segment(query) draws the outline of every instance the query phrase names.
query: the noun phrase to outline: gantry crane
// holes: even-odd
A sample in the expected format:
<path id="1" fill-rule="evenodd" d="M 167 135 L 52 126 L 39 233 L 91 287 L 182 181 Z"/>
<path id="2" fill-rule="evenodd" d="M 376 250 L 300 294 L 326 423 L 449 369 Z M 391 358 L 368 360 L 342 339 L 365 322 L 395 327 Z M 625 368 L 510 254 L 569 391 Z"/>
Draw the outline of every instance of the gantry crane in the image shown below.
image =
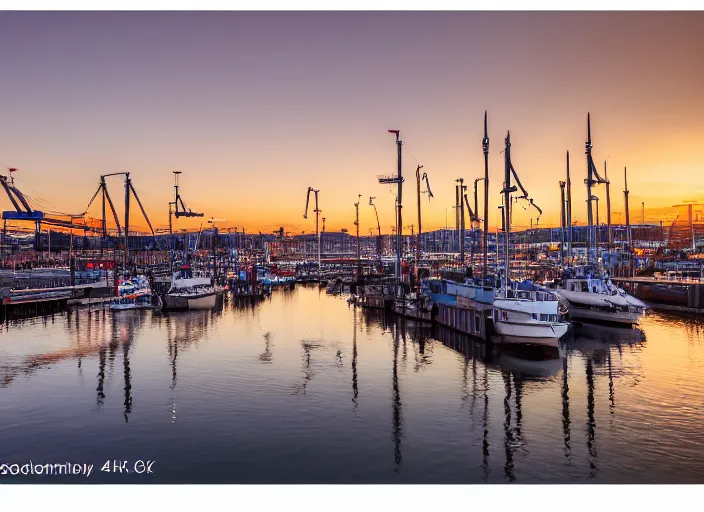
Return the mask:
<path id="1" fill-rule="evenodd" d="M 106 199 L 110 207 L 118 230 L 118 239 L 120 236 L 120 226 L 117 214 L 111 199 L 107 190 L 105 178 L 110 176 L 125 175 L 125 209 L 124 232 L 124 246 L 125 250 L 124 257 L 124 263 L 126 267 L 129 263 L 129 248 L 128 244 L 129 236 L 130 208 L 130 191 L 134 196 L 147 223 L 151 232 L 153 238 L 155 239 L 155 233 L 150 221 L 132 183 L 129 172 L 118 172 L 101 175 L 98 189 L 89 202 L 86 211 L 98 195 L 102 190 L 102 226 L 103 236 L 107 237 L 106 216 Z"/>
<path id="2" fill-rule="evenodd" d="M 4 175 L 0 175 L 0 185 L 4 190 L 13 206 L 14 210 L 2 211 L 2 218 L 4 222 L 3 229 L 3 245 L 6 239 L 7 220 L 26 221 L 30 221 L 35 223 L 35 249 L 38 249 L 39 237 L 42 224 L 70 229 L 76 228 L 81 229 L 85 232 L 89 231 L 94 232 L 98 231 L 97 226 L 87 224 L 85 213 L 77 215 L 65 214 L 46 214 L 45 212 L 34 209 L 31 203 L 32 199 L 24 194 L 15 186 L 13 174 L 18 171 L 18 168 L 9 168 L 9 177 Z M 82 219 L 84 223 L 78 224 L 73 222 L 78 219 Z M 61 216 L 70 218 L 68 220 L 60 219 Z"/>
<path id="3" fill-rule="evenodd" d="M 319 208 L 318 196 L 319 190 L 309 186 L 307 192 L 306 205 L 304 215 L 304 219 L 307 219 L 308 210 L 310 197 L 310 193 L 314 191 L 315 197 L 315 207 L 314 211 L 316 215 L 316 230 L 317 252 L 318 271 L 319 277 L 321 270 L 321 239 L 319 231 L 319 221 L 320 213 L 322 212 Z"/>

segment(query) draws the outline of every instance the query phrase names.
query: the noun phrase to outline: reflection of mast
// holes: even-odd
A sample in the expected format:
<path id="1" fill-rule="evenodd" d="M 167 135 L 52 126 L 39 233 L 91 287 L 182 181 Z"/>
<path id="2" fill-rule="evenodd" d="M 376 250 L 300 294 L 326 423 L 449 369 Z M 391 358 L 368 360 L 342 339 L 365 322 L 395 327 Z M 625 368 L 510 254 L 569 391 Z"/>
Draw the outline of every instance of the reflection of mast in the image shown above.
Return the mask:
<path id="1" fill-rule="evenodd" d="M 176 419 L 176 413 L 175 388 L 177 381 L 177 367 L 176 365 L 178 353 L 178 344 L 176 338 L 171 336 L 171 320 L 168 323 L 168 343 L 167 347 L 172 373 L 172 381 L 170 388 L 172 391 L 172 423 L 175 423 Z"/>
<path id="2" fill-rule="evenodd" d="M 97 395 L 97 404 L 99 407 L 103 404 L 105 396 L 104 391 L 105 368 L 106 362 L 106 347 L 101 345 L 99 352 L 99 365 Z"/>
<path id="3" fill-rule="evenodd" d="M 401 404 L 398 380 L 398 362 L 399 340 L 398 324 L 395 325 L 394 349 L 392 381 L 393 391 L 393 436 L 395 448 L 395 462 L 397 469 L 401 462 L 402 457 L 401 448 L 402 426 L 401 411 Z"/>
<path id="4" fill-rule="evenodd" d="M 614 385 L 613 378 L 612 366 L 611 353 L 611 347 L 609 347 L 608 354 L 608 362 L 609 384 L 609 388 L 610 412 L 612 415 L 614 414 L 615 404 Z"/>
<path id="5" fill-rule="evenodd" d="M 510 482 L 516 481 L 513 472 L 513 449 L 512 445 L 513 439 L 513 434 L 510 427 L 511 423 L 511 409 L 510 405 L 511 389 L 511 385 L 510 372 L 502 372 L 505 384 L 505 388 L 506 394 L 504 400 L 504 405 L 505 419 L 504 423 L 505 437 L 504 446 L 505 444 L 506 462 L 504 468 L 506 476 L 508 477 Z"/>
<path id="6" fill-rule="evenodd" d="M 516 437 L 520 442 L 522 439 L 521 433 L 522 417 L 522 381 L 519 377 L 517 380 L 515 372 L 513 375 L 513 379 L 515 391 L 516 415 Z"/>
<path id="7" fill-rule="evenodd" d="M 484 380 L 483 378 L 484 395 L 483 430 L 483 456 L 482 465 L 484 482 L 487 483 L 490 470 L 488 462 L 489 454 L 488 429 L 489 417 L 488 408 L 489 404 L 488 393 L 488 367 L 485 361 L 484 366 Z"/>
<path id="8" fill-rule="evenodd" d="M 563 360 L 562 390 L 562 413 L 563 433 L 565 448 L 565 457 L 571 462 L 570 433 L 569 401 L 568 391 L 569 393 L 568 380 L 568 361 L 566 356 Z"/>
<path id="9" fill-rule="evenodd" d="M 589 462 L 591 470 L 590 477 L 596 476 L 597 467 L 595 463 L 597 455 L 595 440 L 595 427 L 594 404 L 594 373 L 592 360 L 590 356 L 587 360 L 586 372 L 587 384 L 587 441 L 588 450 L 590 459 Z"/>
<path id="10" fill-rule="evenodd" d="M 128 421 L 128 414 L 132 412 L 131 379 L 131 373 L 129 359 L 129 352 L 132 340 L 132 334 L 130 331 L 130 337 L 128 342 L 123 345 L 123 357 L 124 379 L 124 417 L 126 424 Z"/>
<path id="11" fill-rule="evenodd" d="M 358 404 L 358 388 L 357 365 L 357 312 L 358 311 L 354 310 L 353 315 L 353 346 L 352 369 L 352 382 L 353 396 L 352 400 L 354 404 L 354 408 L 355 410 Z"/>

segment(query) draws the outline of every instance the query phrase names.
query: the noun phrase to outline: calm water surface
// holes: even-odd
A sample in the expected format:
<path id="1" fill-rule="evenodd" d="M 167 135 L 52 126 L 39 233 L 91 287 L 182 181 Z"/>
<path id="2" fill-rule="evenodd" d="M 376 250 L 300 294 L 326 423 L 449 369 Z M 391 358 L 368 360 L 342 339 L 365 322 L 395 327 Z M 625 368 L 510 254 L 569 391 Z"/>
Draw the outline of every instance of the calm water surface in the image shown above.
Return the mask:
<path id="1" fill-rule="evenodd" d="M 700 431 L 704 421 L 704 324 L 696 320 L 652 313 L 638 330 L 586 326 L 569 338 L 556 358 L 537 361 L 533 354 L 505 352 L 445 329 L 424 327 L 348 307 L 344 298 L 327 296 L 316 288 L 299 287 L 292 291 L 278 291 L 259 305 L 225 304 L 219 311 L 172 313 L 80 309 L 47 317 L 2 324 L 0 339 L 0 464 L 77 463 L 94 465 L 92 476 L 0 476 L 1 482 L 339 483 L 704 483 L 704 445 Z M 100 472 L 106 461 L 128 461 L 129 473 Z M 135 474 L 135 461 L 154 461 L 151 474 Z"/>

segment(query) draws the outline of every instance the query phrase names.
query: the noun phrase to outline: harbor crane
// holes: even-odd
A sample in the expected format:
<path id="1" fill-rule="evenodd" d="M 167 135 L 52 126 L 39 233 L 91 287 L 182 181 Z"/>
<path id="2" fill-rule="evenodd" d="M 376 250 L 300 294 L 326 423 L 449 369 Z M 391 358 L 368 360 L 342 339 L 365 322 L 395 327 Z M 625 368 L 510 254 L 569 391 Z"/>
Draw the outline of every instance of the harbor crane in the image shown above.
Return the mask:
<path id="1" fill-rule="evenodd" d="M 321 267 L 321 238 L 319 230 L 319 221 L 320 213 L 323 211 L 319 209 L 319 204 L 318 199 L 319 189 L 315 189 L 309 186 L 307 192 L 305 212 L 304 213 L 303 218 L 306 219 L 308 218 L 308 210 L 310 199 L 310 195 L 313 191 L 315 195 L 315 209 L 313 210 L 316 215 L 316 230 L 317 252 L 318 274 L 320 277 Z"/>
<path id="2" fill-rule="evenodd" d="M 378 213 L 376 206 L 372 201 L 376 198 L 371 196 L 369 198 L 369 205 L 374 206 L 375 215 L 377 223 L 377 231 L 378 233 L 376 243 L 376 247 L 378 258 L 381 265 L 382 249 L 382 244 L 380 224 L 379 220 Z"/>
<path id="3" fill-rule="evenodd" d="M 103 236 L 107 238 L 106 217 L 106 200 L 109 205 L 118 229 L 118 239 L 120 236 L 120 226 L 117 214 L 107 189 L 105 178 L 112 176 L 125 175 L 125 199 L 124 242 L 125 253 L 124 254 L 124 263 L 126 267 L 129 262 L 129 248 L 128 244 L 129 238 L 130 210 L 130 196 L 133 195 L 148 225 L 154 240 L 156 240 L 154 229 L 132 183 L 129 172 L 118 172 L 101 175 L 98 189 L 89 202 L 86 210 L 86 212 L 97 196 L 102 192 L 102 222 Z"/>
<path id="4" fill-rule="evenodd" d="M 421 254 L 420 247 L 422 227 L 421 204 L 421 182 L 425 180 L 429 201 L 433 197 L 434 197 L 430 188 L 428 176 L 424 171 L 421 175 L 422 165 L 417 165 L 416 173 L 417 191 L 418 222 L 419 227 L 416 242 L 416 272 L 418 272 L 418 268 L 420 264 L 420 260 Z M 417 280 L 418 284 L 420 281 L 418 278 Z"/>
<path id="5" fill-rule="evenodd" d="M 180 194 L 179 189 L 178 179 L 182 171 L 173 171 L 174 177 L 174 201 L 169 203 L 169 225 L 170 233 L 172 233 L 172 216 L 177 218 L 182 217 L 203 217 L 204 213 L 197 213 L 186 207 L 186 206 Z M 175 208 L 172 210 L 172 205 Z"/>
<path id="6" fill-rule="evenodd" d="M 15 185 L 14 175 L 18 170 L 18 168 L 8 168 L 9 176 L 0 175 L 0 184 L 7 195 L 15 210 L 2 211 L 3 227 L 3 244 L 6 240 L 7 220 L 24 221 L 30 221 L 35 223 L 35 249 L 38 249 L 39 240 L 39 236 L 42 224 L 70 229 L 82 229 L 85 231 L 97 232 L 100 230 L 96 226 L 87 224 L 85 213 L 77 215 L 65 214 L 49 214 L 35 209 L 32 205 L 32 199 L 28 196 L 22 193 Z M 84 223 L 80 224 L 75 223 L 74 220 L 82 219 Z M 68 221 L 59 217 L 68 217 Z"/>

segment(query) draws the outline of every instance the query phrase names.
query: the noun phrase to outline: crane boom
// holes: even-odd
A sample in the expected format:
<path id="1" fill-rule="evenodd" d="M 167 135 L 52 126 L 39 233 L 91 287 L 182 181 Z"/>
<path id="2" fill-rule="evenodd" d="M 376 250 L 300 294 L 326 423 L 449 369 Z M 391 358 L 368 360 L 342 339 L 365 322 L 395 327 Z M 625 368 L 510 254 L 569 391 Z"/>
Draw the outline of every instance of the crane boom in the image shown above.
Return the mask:
<path id="1" fill-rule="evenodd" d="M 427 174 L 428 173 L 423 173 L 422 178 L 424 181 L 425 179 L 429 199 L 434 197 L 430 188 L 429 181 Z"/>
<path id="2" fill-rule="evenodd" d="M 307 219 L 307 214 L 309 205 L 310 193 L 310 192 L 314 190 L 312 187 L 308 187 L 306 199 L 306 203 L 305 210 L 303 217 L 305 219 Z"/>
<path id="3" fill-rule="evenodd" d="M 464 201 L 469 214 L 470 220 L 470 222 L 477 222 L 477 218 L 476 214 L 471 208 L 469 203 L 467 194 L 465 192 L 464 197 Z"/>

